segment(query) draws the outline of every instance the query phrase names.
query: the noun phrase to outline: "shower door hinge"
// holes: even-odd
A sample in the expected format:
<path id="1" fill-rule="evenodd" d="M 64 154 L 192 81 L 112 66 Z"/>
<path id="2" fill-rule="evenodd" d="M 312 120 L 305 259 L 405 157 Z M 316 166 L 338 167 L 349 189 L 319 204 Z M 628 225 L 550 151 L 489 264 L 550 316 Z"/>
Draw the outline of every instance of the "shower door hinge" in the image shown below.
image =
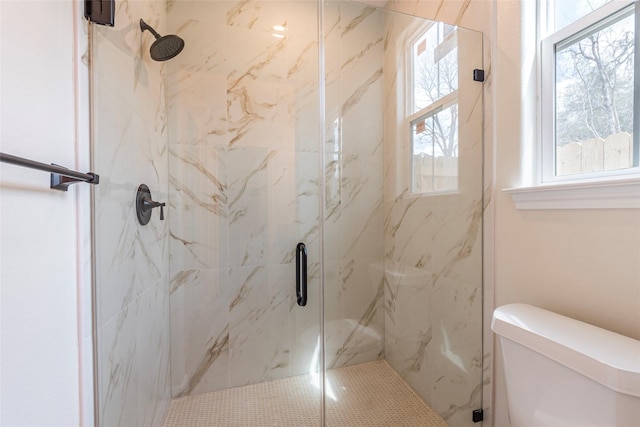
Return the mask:
<path id="1" fill-rule="evenodd" d="M 478 410 L 473 410 L 472 415 L 472 421 L 475 423 L 482 422 L 483 420 L 483 409 L 476 409 Z"/>
<path id="2" fill-rule="evenodd" d="M 115 0 L 84 0 L 84 17 L 91 22 L 112 27 L 114 26 L 115 7 Z"/>
<path id="3" fill-rule="evenodd" d="M 484 70 L 480 69 L 474 69 L 473 72 L 473 80 L 479 82 L 484 82 L 485 78 L 484 74 Z"/>

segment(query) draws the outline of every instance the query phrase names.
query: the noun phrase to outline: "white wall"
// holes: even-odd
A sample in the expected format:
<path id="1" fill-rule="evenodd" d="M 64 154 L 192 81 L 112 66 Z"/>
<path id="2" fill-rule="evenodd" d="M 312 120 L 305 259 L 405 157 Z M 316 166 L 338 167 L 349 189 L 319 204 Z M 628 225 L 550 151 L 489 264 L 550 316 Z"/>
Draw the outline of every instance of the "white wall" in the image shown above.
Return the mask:
<path id="1" fill-rule="evenodd" d="M 532 65 L 532 30 L 522 26 L 535 11 L 535 2 L 499 1 L 497 5 L 497 49 L 495 73 L 496 96 L 495 183 L 495 250 L 494 257 L 496 306 L 514 302 L 530 303 L 640 340 L 640 209 L 517 211 L 508 195 L 501 192 L 501 188 L 514 187 L 527 182 L 531 169 L 531 151 L 536 138 L 533 134 L 535 115 L 535 82 Z M 509 425 L 506 412 L 501 359 L 495 355 L 496 426 Z"/>
<path id="2" fill-rule="evenodd" d="M 640 209 L 517 211 L 509 197 L 501 192 L 502 188 L 515 187 L 527 181 L 526 160 L 521 166 L 521 159 L 531 158 L 531 148 L 536 141 L 533 133 L 535 116 L 526 112 L 535 113 L 535 81 L 531 64 L 532 47 L 530 43 L 521 43 L 521 38 L 532 40 L 531 29 L 520 28 L 521 13 L 532 13 L 522 9 L 527 6 L 518 1 L 510 2 L 498 2 L 498 29 L 497 96 L 496 185 L 496 302 L 500 304 L 518 301 L 531 303 L 639 339 L 640 332 Z"/>
<path id="3" fill-rule="evenodd" d="M 86 222 L 89 209 L 89 191 L 86 184 L 77 185 L 65 193 L 49 189 L 49 174 L 2 163 L 0 170 L 1 369 L 0 424 L 4 426 L 78 426 L 84 417 L 91 418 L 90 409 L 82 409 L 80 395 L 91 396 L 91 382 L 81 386 L 82 359 L 90 360 L 90 351 L 85 357 L 80 355 L 82 340 L 90 347 L 90 335 L 79 327 L 89 325 L 89 317 L 78 310 L 80 299 L 88 298 L 91 284 L 86 280 L 85 257 L 78 252 L 88 244 Z M 1 151 L 47 163 L 54 162 L 68 167 L 89 170 L 85 157 L 88 145 L 79 143 L 85 129 L 76 120 L 75 63 L 77 12 L 72 1 L 1 1 L 0 6 L 1 38 Z"/>

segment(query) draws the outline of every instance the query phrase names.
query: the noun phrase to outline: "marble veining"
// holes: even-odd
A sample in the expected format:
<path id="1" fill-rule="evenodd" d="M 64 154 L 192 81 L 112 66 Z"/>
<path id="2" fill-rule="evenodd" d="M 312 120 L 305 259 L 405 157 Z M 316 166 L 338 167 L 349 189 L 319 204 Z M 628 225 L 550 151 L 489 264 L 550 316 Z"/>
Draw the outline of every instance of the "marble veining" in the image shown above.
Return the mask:
<path id="1" fill-rule="evenodd" d="M 221 335 L 215 338 L 208 349 L 207 349 L 203 359 L 199 364 L 194 374 L 189 378 L 187 386 L 185 390 L 176 397 L 178 397 L 191 394 L 199 383 L 200 383 L 207 372 L 211 367 L 221 356 L 226 351 L 228 351 L 229 345 L 229 334 L 228 329 L 224 329 L 221 333 Z"/>
<path id="2" fill-rule="evenodd" d="M 328 363 L 329 370 L 339 366 L 346 366 L 354 364 L 354 360 L 360 355 L 356 352 L 348 354 L 353 347 L 357 347 L 361 332 L 361 328 L 367 327 L 371 325 L 376 325 L 375 317 L 379 315 L 379 309 L 382 303 L 384 295 L 384 284 L 382 280 L 377 287 L 376 293 L 364 312 L 360 317 L 357 322 L 358 327 L 348 332 L 342 344 L 333 355 L 329 355 L 330 364 Z M 383 357 L 383 348 L 382 346 L 380 352 L 375 355 L 375 360 Z M 351 273 L 346 273 L 344 278 L 345 283 L 347 283 Z M 357 363 L 363 363 L 360 359 Z"/>
<path id="3" fill-rule="evenodd" d="M 364 8 L 360 14 L 351 20 L 345 25 L 343 27 L 341 33 L 341 37 L 345 37 L 350 31 L 352 31 L 370 15 L 377 12 L 375 8 Z"/>
<path id="4" fill-rule="evenodd" d="M 342 106 L 342 114 L 346 115 L 351 107 L 360 102 L 361 98 L 367 91 L 369 87 L 380 79 L 382 75 L 382 69 L 378 69 L 369 77 L 362 84 L 347 100 L 345 100 Z"/>
<path id="5" fill-rule="evenodd" d="M 409 362 L 405 370 L 406 371 L 401 372 L 401 375 L 407 375 L 407 371 L 420 372 L 423 363 L 425 358 L 425 353 L 427 346 L 431 343 L 432 335 L 432 328 L 428 328 L 427 330 L 419 334 L 417 342 L 415 346 L 416 348 L 414 354 L 407 357 L 407 362 Z"/>
<path id="6" fill-rule="evenodd" d="M 193 168 L 198 177 L 201 177 L 199 182 L 202 186 L 202 180 L 208 191 L 204 195 L 187 185 L 180 185 L 181 181 L 174 176 L 170 176 L 170 180 L 177 192 L 182 194 L 187 203 L 198 205 L 216 215 L 224 217 L 226 213 L 225 207 L 226 203 L 226 184 L 207 167 L 207 163 L 203 162 L 195 155 L 204 154 L 208 159 L 211 154 L 206 152 L 194 154 L 170 149 L 169 154 L 175 162 L 179 162 L 183 164 L 183 168 Z M 218 153 L 211 153 L 215 156 Z M 173 167 L 178 168 L 178 164 Z M 184 179 L 184 175 L 180 178 Z"/>

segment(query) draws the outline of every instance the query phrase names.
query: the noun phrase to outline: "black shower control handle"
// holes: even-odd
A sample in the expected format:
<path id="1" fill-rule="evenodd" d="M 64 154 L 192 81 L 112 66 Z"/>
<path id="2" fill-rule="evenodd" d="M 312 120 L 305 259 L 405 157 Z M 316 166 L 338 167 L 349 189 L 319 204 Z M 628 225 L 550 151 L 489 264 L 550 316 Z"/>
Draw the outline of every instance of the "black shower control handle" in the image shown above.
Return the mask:
<path id="1" fill-rule="evenodd" d="M 135 204 L 137 217 L 140 224 L 145 226 L 150 221 L 153 208 L 160 207 L 160 220 L 164 220 L 164 208 L 167 203 L 152 200 L 151 192 L 146 184 L 141 184 L 138 188 L 136 195 L 136 200 Z"/>
<path id="2" fill-rule="evenodd" d="M 156 202 L 146 197 L 143 201 L 143 209 L 145 212 L 152 209 L 156 207 L 160 207 L 160 220 L 164 220 L 164 216 L 163 209 L 165 205 L 166 207 L 166 203 L 164 203 Z"/>

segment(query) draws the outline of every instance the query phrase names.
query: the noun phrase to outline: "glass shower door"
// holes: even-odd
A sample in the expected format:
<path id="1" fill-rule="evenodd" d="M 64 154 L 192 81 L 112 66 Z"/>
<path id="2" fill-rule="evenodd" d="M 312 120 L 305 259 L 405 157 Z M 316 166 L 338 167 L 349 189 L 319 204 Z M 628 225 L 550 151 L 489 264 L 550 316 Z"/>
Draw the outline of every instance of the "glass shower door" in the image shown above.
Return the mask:
<path id="1" fill-rule="evenodd" d="M 227 400 L 214 417 L 222 425 L 280 425 L 296 422 L 301 425 L 318 425 L 320 416 L 320 385 L 317 372 L 320 293 L 319 288 L 320 218 L 320 162 L 317 3 L 312 1 L 255 2 L 181 1 L 168 3 L 168 31 L 179 34 L 188 42 L 183 53 L 168 63 L 168 139 L 170 203 L 169 236 L 171 283 L 171 372 L 174 397 L 192 396 L 208 392 L 221 392 L 216 404 Z M 301 242 L 306 247 L 307 301 L 303 307 L 297 304 L 296 287 L 297 248 Z"/>
<path id="2" fill-rule="evenodd" d="M 209 423 L 221 425 L 320 424 L 319 334 L 320 304 L 320 167 L 318 18 L 316 1 L 117 1 L 115 27 L 93 27 L 92 57 L 95 133 L 94 158 L 102 180 L 96 199 L 98 420 L 100 425 L 160 426 L 172 398 L 189 397 L 215 391 Z M 177 34 L 186 42 L 183 52 L 164 63 L 152 60 L 148 51 L 154 36 L 140 29 L 141 18 L 161 34 Z M 136 188 L 147 183 L 154 201 L 166 202 L 163 221 L 155 208 L 147 225 L 139 224 L 135 210 Z M 308 286 L 306 306 L 296 304 L 296 248 L 301 241 L 306 246 Z"/>

